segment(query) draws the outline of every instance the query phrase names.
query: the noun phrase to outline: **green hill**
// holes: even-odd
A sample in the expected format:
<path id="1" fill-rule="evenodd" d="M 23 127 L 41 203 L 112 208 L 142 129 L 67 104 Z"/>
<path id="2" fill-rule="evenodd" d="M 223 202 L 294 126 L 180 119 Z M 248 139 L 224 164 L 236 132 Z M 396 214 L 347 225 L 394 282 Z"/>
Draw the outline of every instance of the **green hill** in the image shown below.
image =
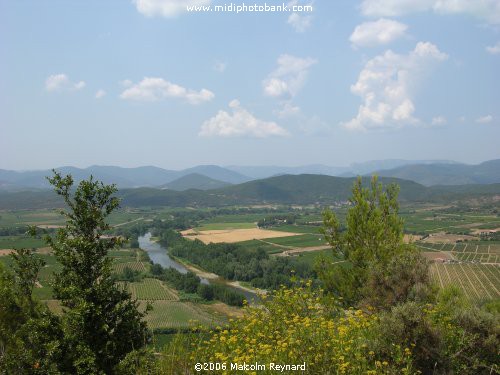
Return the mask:
<path id="1" fill-rule="evenodd" d="M 138 207 L 145 206 L 166 206 L 179 207 L 194 206 L 198 207 L 261 204 L 318 204 L 325 205 L 345 201 L 351 196 L 351 188 L 356 178 L 346 178 L 321 175 L 284 175 L 206 191 L 192 189 L 181 191 L 153 188 L 120 189 L 117 194 L 122 200 L 122 206 Z M 400 187 L 400 200 L 408 202 L 451 202 L 455 200 L 474 198 L 480 196 L 489 196 L 500 195 L 500 184 L 426 187 L 412 181 L 393 178 L 380 178 L 381 182 L 385 185 L 395 181 Z M 0 192 L 0 209 L 48 208 L 61 206 L 61 200 L 51 191 L 26 192 Z M 368 184 L 370 179 L 364 177 L 364 183 Z"/>
<path id="2" fill-rule="evenodd" d="M 162 186 L 160 188 L 166 188 L 172 190 L 180 191 L 184 191 L 190 189 L 207 190 L 220 188 L 232 185 L 226 182 L 217 180 L 198 173 L 191 173 Z"/>

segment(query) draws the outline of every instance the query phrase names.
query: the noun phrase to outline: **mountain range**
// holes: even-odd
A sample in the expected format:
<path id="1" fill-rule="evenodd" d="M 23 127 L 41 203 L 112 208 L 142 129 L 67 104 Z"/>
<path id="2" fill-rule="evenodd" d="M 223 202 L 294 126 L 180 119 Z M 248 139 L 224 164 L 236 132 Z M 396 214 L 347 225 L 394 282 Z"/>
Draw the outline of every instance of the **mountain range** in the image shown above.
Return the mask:
<path id="1" fill-rule="evenodd" d="M 205 190 L 223 187 L 229 184 L 239 184 L 254 180 L 283 175 L 292 175 L 309 174 L 346 177 L 376 174 L 380 176 L 397 178 L 413 181 L 426 186 L 500 183 L 500 159 L 487 161 L 477 165 L 470 165 L 451 161 L 427 160 L 407 161 L 409 160 L 390 159 L 353 164 L 348 167 L 335 167 L 318 164 L 294 167 L 266 166 L 232 166 L 222 167 L 214 165 L 202 165 L 176 171 L 150 166 L 127 168 L 112 166 L 93 166 L 86 168 L 67 167 L 55 168 L 63 174 L 71 174 L 76 182 L 89 177 L 91 175 L 107 184 L 114 183 L 121 189 L 145 187 L 157 187 L 174 190 L 182 190 L 195 189 Z M 27 189 L 46 189 L 50 186 L 45 178 L 53 173 L 49 170 L 25 171 L 0 170 L 0 189 L 13 191 Z"/>
<path id="2" fill-rule="evenodd" d="M 180 207 L 218 207 L 239 205 L 272 204 L 286 204 L 307 205 L 312 204 L 327 205 L 345 201 L 350 197 L 352 186 L 356 178 L 304 174 L 300 175 L 285 175 L 267 178 L 205 191 L 194 189 L 179 191 L 169 189 L 144 187 L 131 189 L 120 189 L 116 194 L 121 200 L 121 205 L 127 207 L 157 207 L 161 206 Z M 483 185 L 477 184 L 427 187 L 412 181 L 393 178 L 380 177 L 380 181 L 385 185 L 395 182 L 400 186 L 400 200 L 404 202 L 432 202 L 449 203 L 457 200 L 477 198 L 488 198 L 500 196 L 500 183 Z M 29 209 L 62 207 L 64 203 L 55 193 L 49 190 L 25 191 L 14 192 L 0 191 L 0 209 Z M 363 178 L 364 185 L 369 184 L 370 178 Z"/>

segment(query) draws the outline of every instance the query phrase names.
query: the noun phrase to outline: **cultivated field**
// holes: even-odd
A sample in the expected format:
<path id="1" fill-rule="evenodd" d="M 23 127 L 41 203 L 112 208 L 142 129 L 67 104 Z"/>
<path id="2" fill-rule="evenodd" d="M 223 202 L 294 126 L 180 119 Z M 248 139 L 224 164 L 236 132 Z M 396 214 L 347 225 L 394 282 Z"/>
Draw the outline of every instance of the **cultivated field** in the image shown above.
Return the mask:
<path id="1" fill-rule="evenodd" d="M 457 264 L 449 264 L 433 263 L 431 266 L 431 273 L 434 279 L 438 282 L 441 287 L 448 285 L 454 285 L 462 289 L 466 296 L 472 300 L 479 301 L 485 299 L 500 298 L 500 267 L 496 265 L 476 264 L 459 263 Z"/>
<path id="2" fill-rule="evenodd" d="M 132 296 L 132 298 L 145 301 L 151 301 L 160 300 L 171 301 L 178 300 L 177 293 L 172 289 L 166 286 L 164 283 L 156 279 L 146 278 L 139 282 L 122 282 L 118 283 L 123 287 L 126 287 L 128 291 Z"/>
<path id="3" fill-rule="evenodd" d="M 299 235 L 299 233 L 284 232 L 271 230 L 267 230 L 256 228 L 250 229 L 219 230 L 202 231 L 188 230 L 180 232 L 185 238 L 194 239 L 198 239 L 207 244 L 212 242 L 215 243 L 220 243 L 224 242 L 229 243 L 233 243 L 257 239 L 265 239 L 281 237 L 286 237 Z"/>
<path id="4" fill-rule="evenodd" d="M 146 267 L 144 263 L 142 262 L 121 262 L 119 263 L 115 263 L 113 266 L 113 271 L 117 273 L 123 273 L 126 267 L 133 271 L 144 272 L 146 271 Z"/>
<path id="5" fill-rule="evenodd" d="M 188 328 L 196 325 L 211 326 L 221 325 L 225 323 L 225 319 L 214 315 L 206 311 L 197 305 L 192 303 L 173 301 L 163 301 L 155 301 L 151 304 L 153 309 L 146 315 L 145 320 L 150 328 L 154 329 L 159 328 Z M 146 307 L 146 302 L 141 302 L 140 307 L 143 311 Z"/>

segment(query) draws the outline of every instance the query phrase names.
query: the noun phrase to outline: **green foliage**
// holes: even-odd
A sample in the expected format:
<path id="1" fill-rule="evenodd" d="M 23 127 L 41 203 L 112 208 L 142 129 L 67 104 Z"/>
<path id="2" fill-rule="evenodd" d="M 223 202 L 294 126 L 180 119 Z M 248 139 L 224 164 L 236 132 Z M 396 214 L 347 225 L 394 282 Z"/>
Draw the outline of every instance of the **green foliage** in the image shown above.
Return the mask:
<path id="1" fill-rule="evenodd" d="M 431 284 L 429 269 L 429 262 L 422 256 L 418 250 L 410 248 L 404 252 L 396 255 L 386 263 L 379 263 L 370 271 L 365 288 L 362 291 L 364 304 L 382 309 L 388 309 L 395 305 L 411 300 L 422 302 L 432 300 L 437 290 Z"/>
<path id="2" fill-rule="evenodd" d="M 20 249 L 11 255 L 14 261 L 13 264 L 13 269 L 16 275 L 16 281 L 21 293 L 29 303 L 31 309 L 33 304 L 32 297 L 33 289 L 38 278 L 40 270 L 45 264 L 44 260 L 34 256 L 34 251 L 31 249 Z"/>
<path id="3" fill-rule="evenodd" d="M 36 259 L 31 251 L 21 249 L 14 257 L 14 267 L 15 275 L 8 274 L 0 264 L 0 374 L 58 374 L 70 370 L 65 355 L 67 348 L 63 339 L 63 335 L 60 319 L 51 314 L 45 306 L 32 299 L 33 286 L 37 278 L 38 270 L 42 263 L 40 259 Z M 30 264 L 35 268 L 30 270 Z"/>
<path id="4" fill-rule="evenodd" d="M 258 373 L 267 374 L 277 373 L 269 368 L 268 363 L 291 364 L 306 364 L 305 373 L 310 374 L 415 374 L 412 368 L 411 355 L 406 355 L 403 347 L 388 346 L 389 352 L 381 354 L 373 351 L 373 342 L 377 317 L 358 310 L 342 310 L 336 308 L 337 302 L 312 289 L 310 283 L 304 283 L 291 289 L 283 288 L 274 292 L 271 298 L 264 299 L 263 306 L 249 307 L 243 317 L 230 322 L 229 327 L 210 333 L 209 337 L 204 336 L 179 338 L 164 349 L 158 364 L 161 373 L 170 374 L 185 368 L 188 373 L 196 362 L 213 362 L 226 363 L 229 368 L 231 363 L 266 364 L 267 369 Z M 227 373 L 237 373 L 235 370 Z"/>
<path id="5" fill-rule="evenodd" d="M 142 347 L 148 341 L 148 334 L 145 323 L 140 320 L 144 315 L 138 312 L 137 303 L 130 298 L 130 294 L 116 287 L 111 270 L 111 261 L 107 254 L 120 243 L 119 237 L 107 237 L 103 234 L 111 228 L 105 219 L 118 207 L 119 201 L 112 195 L 117 191 L 115 187 L 102 184 L 92 179 L 81 181 L 74 190 L 71 176 L 63 177 L 55 172 L 54 176 L 49 180 L 70 210 L 62 212 L 66 218 L 66 227 L 58 229 L 55 237 L 46 237 L 47 244 L 51 246 L 58 261 L 62 266 L 61 271 L 55 275 L 54 293 L 66 309 L 63 319 L 63 327 L 66 341 L 70 347 L 69 354 L 75 373 L 112 373 L 114 366 L 132 350 Z"/>
<path id="6" fill-rule="evenodd" d="M 185 239 L 173 230 L 162 231 L 160 241 L 163 246 L 167 247 L 171 255 L 184 259 L 228 280 L 250 281 L 253 286 L 260 288 L 278 289 L 282 284 L 290 286 L 290 277 L 293 272 L 302 278 L 313 277 L 313 272 L 307 264 L 291 258 L 270 256 L 262 247 L 249 247 L 228 243 L 211 243 L 207 245 L 198 240 L 191 240 Z"/>
<path id="7" fill-rule="evenodd" d="M 202 284 L 200 278 L 192 272 L 182 273 L 173 268 L 163 268 L 158 265 L 153 265 L 152 274 L 171 285 L 176 289 L 188 294 L 188 295 L 197 293 L 200 298 L 206 301 L 211 301 L 215 299 L 233 306 L 242 306 L 244 299 L 243 295 L 223 285 L 216 285 L 212 284 L 208 285 Z"/>
<path id="8" fill-rule="evenodd" d="M 399 188 L 395 184 L 390 185 L 384 190 L 375 175 L 371 181 L 370 189 L 363 187 L 361 178 L 357 179 L 352 190 L 352 196 L 349 200 L 351 206 L 348 211 L 346 221 L 346 230 L 342 231 L 341 225 L 335 214 L 330 210 L 324 211 L 324 226 L 322 230 L 326 240 L 333 248 L 334 255 L 342 257 L 352 266 L 348 269 L 342 264 L 329 265 L 319 261 L 317 269 L 320 276 L 331 291 L 343 297 L 347 303 L 354 303 L 362 299 L 362 291 L 369 277 L 370 271 L 375 267 L 383 267 L 396 255 L 403 251 L 403 221 L 398 215 L 399 205 L 397 200 Z"/>
<path id="9" fill-rule="evenodd" d="M 408 302 L 395 306 L 389 311 L 382 313 L 377 328 L 376 350 L 383 351 L 392 345 L 410 348 L 413 356 L 413 363 L 416 368 L 423 373 L 448 374 L 487 374 L 498 373 L 499 369 L 497 364 L 500 332 L 498 315 L 492 314 L 475 306 L 468 305 L 465 298 L 458 289 L 450 288 L 440 293 L 436 304 L 419 304 L 415 302 Z"/>

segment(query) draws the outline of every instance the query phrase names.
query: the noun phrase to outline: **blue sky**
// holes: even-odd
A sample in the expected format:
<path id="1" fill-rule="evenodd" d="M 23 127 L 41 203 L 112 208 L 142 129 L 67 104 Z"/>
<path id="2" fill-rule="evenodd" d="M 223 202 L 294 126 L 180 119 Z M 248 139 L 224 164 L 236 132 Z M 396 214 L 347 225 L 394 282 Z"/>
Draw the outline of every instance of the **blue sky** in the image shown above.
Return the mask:
<path id="1" fill-rule="evenodd" d="M 54 1 L 0 0 L 0 169 L 38 169 L 69 165 L 84 167 L 95 164 L 127 166 L 154 165 L 174 170 L 199 164 L 238 165 L 302 165 L 314 163 L 341 166 L 373 159 L 445 159 L 473 163 L 500 157 L 500 0 L 436 0 L 290 1 L 287 5 L 313 5 L 313 12 L 235 12 L 185 12 L 186 4 L 212 6 L 231 3 L 215 0 Z M 268 0 L 267 5 L 282 5 L 279 1 Z M 248 4 L 264 5 L 264 1 L 254 1 Z"/>

